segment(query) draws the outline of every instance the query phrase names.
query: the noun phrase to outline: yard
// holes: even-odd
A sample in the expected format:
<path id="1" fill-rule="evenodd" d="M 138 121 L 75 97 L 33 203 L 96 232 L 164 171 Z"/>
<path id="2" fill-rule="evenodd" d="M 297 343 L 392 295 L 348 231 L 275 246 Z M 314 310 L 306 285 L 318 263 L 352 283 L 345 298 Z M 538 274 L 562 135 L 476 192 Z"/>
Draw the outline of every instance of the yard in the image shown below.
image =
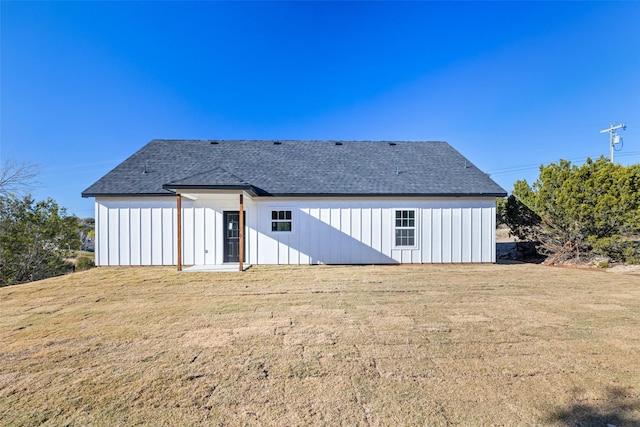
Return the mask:
<path id="1" fill-rule="evenodd" d="M 363 425 L 560 425 L 640 426 L 640 276 L 525 264 L 457 265 L 253 267 L 244 273 L 178 273 L 172 268 L 101 268 L 29 284 L 0 288 L 0 424 L 5 425 Z"/>

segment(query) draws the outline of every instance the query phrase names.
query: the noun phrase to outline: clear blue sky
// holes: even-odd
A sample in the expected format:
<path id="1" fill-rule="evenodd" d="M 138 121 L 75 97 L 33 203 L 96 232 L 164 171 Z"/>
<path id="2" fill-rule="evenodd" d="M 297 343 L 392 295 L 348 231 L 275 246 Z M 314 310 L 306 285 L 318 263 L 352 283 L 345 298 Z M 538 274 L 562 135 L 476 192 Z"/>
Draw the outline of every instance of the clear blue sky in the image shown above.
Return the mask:
<path id="1" fill-rule="evenodd" d="M 0 2 L 0 157 L 40 163 L 42 186 L 32 192 L 37 199 L 51 197 L 79 217 L 93 216 L 93 199 L 82 199 L 79 193 L 153 138 L 204 139 L 271 139 L 446 140 L 510 192 L 516 179 L 536 180 L 539 165 L 563 158 L 580 163 L 588 156 L 608 155 L 608 136 L 598 133 L 613 121 L 627 123 L 623 148 L 615 157 L 622 164 L 640 163 L 640 2 L 256 2 Z"/>

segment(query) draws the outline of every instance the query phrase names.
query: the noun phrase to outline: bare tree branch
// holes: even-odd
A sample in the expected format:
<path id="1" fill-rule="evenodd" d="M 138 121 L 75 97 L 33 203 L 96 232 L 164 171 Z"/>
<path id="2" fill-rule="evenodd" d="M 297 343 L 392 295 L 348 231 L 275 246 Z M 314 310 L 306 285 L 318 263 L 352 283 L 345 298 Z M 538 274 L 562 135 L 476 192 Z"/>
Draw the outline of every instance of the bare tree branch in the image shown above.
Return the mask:
<path id="1" fill-rule="evenodd" d="M 0 164 L 0 196 L 6 196 L 13 193 L 18 194 L 29 191 L 39 184 L 35 178 L 39 174 L 41 169 L 39 165 L 28 162 L 19 162 L 13 159 L 9 159 Z"/>

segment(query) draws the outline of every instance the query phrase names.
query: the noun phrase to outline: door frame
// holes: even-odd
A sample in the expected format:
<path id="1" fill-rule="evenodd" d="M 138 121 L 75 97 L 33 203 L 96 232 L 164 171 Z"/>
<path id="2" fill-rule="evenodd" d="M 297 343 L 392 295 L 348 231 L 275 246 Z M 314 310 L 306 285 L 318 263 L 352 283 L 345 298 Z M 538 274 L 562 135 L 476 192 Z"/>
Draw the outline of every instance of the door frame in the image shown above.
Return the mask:
<path id="1" fill-rule="evenodd" d="M 224 210 L 223 213 L 223 229 L 222 236 L 223 252 L 222 263 L 239 263 L 239 254 L 237 260 L 228 260 L 229 255 L 228 246 L 228 237 L 227 233 L 228 229 L 228 214 L 239 214 L 239 210 Z M 244 250 L 243 251 L 243 262 L 246 262 L 247 255 L 246 250 L 246 211 L 243 211 L 244 217 L 245 233 L 242 233 L 244 238 L 243 241 Z"/>

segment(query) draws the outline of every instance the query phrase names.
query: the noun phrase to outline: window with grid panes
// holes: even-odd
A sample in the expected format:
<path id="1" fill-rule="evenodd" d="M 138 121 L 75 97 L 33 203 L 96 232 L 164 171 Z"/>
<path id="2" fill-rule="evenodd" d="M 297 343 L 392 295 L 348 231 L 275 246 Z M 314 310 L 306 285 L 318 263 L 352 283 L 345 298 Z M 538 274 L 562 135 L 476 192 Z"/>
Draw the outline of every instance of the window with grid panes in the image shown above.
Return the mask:
<path id="1" fill-rule="evenodd" d="M 292 232 L 292 210 L 272 210 L 272 232 Z"/>
<path id="2" fill-rule="evenodd" d="M 397 210 L 395 213 L 395 246 L 400 247 L 411 247 L 415 246 L 415 210 Z"/>

